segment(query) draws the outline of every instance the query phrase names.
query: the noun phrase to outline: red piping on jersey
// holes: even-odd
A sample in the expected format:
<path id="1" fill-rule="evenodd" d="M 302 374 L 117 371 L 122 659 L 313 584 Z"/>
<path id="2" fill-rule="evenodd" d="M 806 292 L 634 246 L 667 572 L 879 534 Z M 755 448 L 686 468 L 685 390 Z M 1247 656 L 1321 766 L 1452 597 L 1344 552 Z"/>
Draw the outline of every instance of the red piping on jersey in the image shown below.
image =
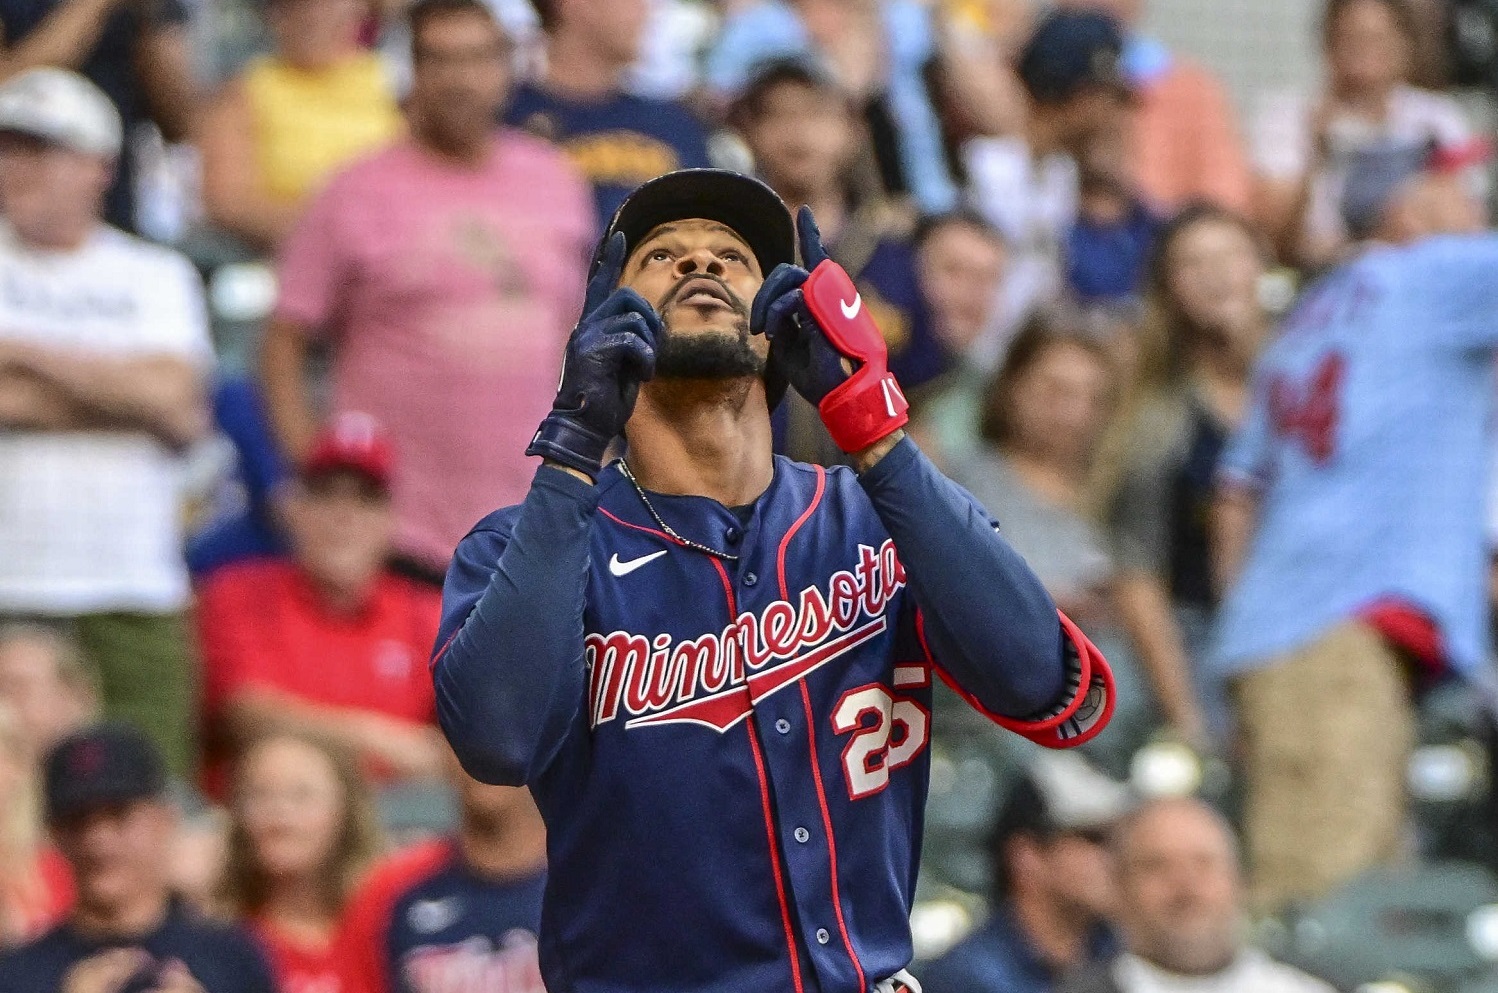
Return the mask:
<path id="1" fill-rule="evenodd" d="M 1023 735 L 1028 731 L 1034 733 L 1060 722 L 1054 719 L 1035 722 L 1029 722 L 998 714 L 985 706 L 976 696 L 960 685 L 934 657 L 926 638 L 924 627 L 924 613 L 917 608 L 915 626 L 918 639 L 928 662 L 944 683 L 971 707 L 986 718 L 1007 729 Z M 1071 714 L 1085 697 L 1090 687 L 1090 674 L 1087 667 L 1083 667 L 1083 676 L 1073 699 L 1062 712 L 1063 716 Z M 1072 622 L 1058 611 L 1058 615 L 1065 620 L 1062 626 L 1062 636 L 1074 642 L 1067 627 Z M 1076 645 L 1079 653 L 1087 651 L 1082 645 Z"/>
<path id="2" fill-rule="evenodd" d="M 837 922 L 843 943 L 858 977 L 860 993 L 867 990 L 867 982 L 860 962 L 853 948 L 846 926 L 840 898 L 836 849 L 831 819 L 817 757 L 815 738 L 815 723 L 808 690 L 805 681 L 801 681 L 800 686 L 807 723 L 808 740 L 812 771 L 826 836 L 830 865 L 831 891 Z"/>
<path id="3" fill-rule="evenodd" d="M 815 741 L 815 721 L 806 684 L 803 680 L 800 685 L 807 725 L 810 762 L 827 840 L 830 865 L 831 891 L 837 921 L 843 943 L 858 976 L 860 992 L 867 989 L 865 975 L 851 942 L 846 926 L 840 898 L 836 849 L 831 821 L 817 756 Z M 816 465 L 817 487 L 808 506 L 787 531 L 781 541 L 777 555 L 777 578 L 782 599 L 789 600 L 785 569 L 785 557 L 791 539 L 819 506 L 825 490 L 825 469 Z"/>
<path id="4" fill-rule="evenodd" d="M 429 662 L 429 669 L 434 668 L 449 648 L 459 633 L 463 629 L 461 624 L 448 638 L 438 650 Z"/>
<path id="5" fill-rule="evenodd" d="M 745 722 L 759 783 L 762 807 L 774 881 L 791 968 L 795 993 L 804 993 L 795 935 L 792 925 L 779 855 L 769 791 L 769 786 L 764 767 L 761 750 L 752 718 Z M 722 582 L 731 622 L 737 615 L 736 599 L 730 579 L 723 564 L 718 558 L 709 556 Z"/>
<path id="6" fill-rule="evenodd" d="M 745 722 L 752 754 L 759 780 L 762 809 L 779 907 L 791 965 L 794 989 L 798 993 L 804 993 L 795 938 L 792 926 L 779 857 L 768 785 L 757 735 L 752 719 Z"/>
<path id="7" fill-rule="evenodd" d="M 825 470 L 821 465 L 815 466 L 817 483 L 815 492 L 809 505 L 786 532 L 781 541 L 777 555 L 777 575 L 782 599 L 789 601 L 785 572 L 785 557 L 791 539 L 819 505 L 825 489 Z"/>
<path id="8" fill-rule="evenodd" d="M 683 547 L 690 547 L 680 540 L 660 530 L 626 521 L 620 518 L 604 508 L 599 507 L 597 511 L 621 526 L 653 535 L 673 544 Z"/>

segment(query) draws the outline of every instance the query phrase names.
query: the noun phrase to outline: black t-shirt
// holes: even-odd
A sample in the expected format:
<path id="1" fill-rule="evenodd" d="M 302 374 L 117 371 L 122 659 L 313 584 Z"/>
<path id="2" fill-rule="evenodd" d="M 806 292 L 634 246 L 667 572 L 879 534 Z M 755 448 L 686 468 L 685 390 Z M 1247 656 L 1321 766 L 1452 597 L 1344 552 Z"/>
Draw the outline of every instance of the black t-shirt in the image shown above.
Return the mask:
<path id="1" fill-rule="evenodd" d="M 161 966 L 173 959 L 180 959 L 207 993 L 277 993 L 271 970 L 252 939 L 238 928 L 205 920 L 192 914 L 178 901 L 173 902 L 164 921 L 153 931 L 135 941 L 98 941 L 80 935 L 66 922 L 33 941 L 0 957 L 0 993 L 49 993 L 60 989 L 64 976 L 77 963 L 110 947 L 136 947 L 146 949 Z M 125 986 L 125 993 L 133 993 L 153 986 L 145 975 Z"/>
<path id="2" fill-rule="evenodd" d="M 146 99 L 135 69 L 135 56 L 139 40 L 148 33 L 169 25 L 184 23 L 189 17 L 182 0 L 136 0 L 119 5 L 108 19 L 94 48 L 79 68 L 80 72 L 103 91 L 115 105 L 121 116 L 127 141 L 127 152 L 123 154 L 106 202 L 105 220 L 116 226 L 134 232 L 134 165 L 128 152 L 128 140 L 135 126 L 148 119 Z M 23 40 L 66 0 L 0 0 L 0 25 L 6 46 L 13 47 Z"/>

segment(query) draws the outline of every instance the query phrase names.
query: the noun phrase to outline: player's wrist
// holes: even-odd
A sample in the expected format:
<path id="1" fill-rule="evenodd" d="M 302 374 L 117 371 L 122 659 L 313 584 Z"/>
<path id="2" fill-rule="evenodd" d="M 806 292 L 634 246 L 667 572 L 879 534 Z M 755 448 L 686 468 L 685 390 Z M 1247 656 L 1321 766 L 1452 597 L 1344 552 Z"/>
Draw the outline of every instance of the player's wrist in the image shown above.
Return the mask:
<path id="1" fill-rule="evenodd" d="M 859 474 L 871 469 L 881 461 L 900 441 L 906 437 L 906 432 L 901 428 L 857 452 L 850 453 L 854 465 Z"/>

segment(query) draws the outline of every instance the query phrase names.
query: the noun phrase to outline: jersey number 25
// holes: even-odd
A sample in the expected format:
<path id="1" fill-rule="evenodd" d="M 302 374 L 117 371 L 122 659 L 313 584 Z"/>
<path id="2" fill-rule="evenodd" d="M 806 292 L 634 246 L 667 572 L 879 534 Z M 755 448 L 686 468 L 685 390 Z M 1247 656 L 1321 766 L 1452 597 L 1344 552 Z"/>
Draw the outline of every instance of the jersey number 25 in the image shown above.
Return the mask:
<path id="1" fill-rule="evenodd" d="M 850 798 L 857 800 L 881 791 L 888 785 L 891 772 L 910 763 L 926 745 L 929 734 L 929 712 L 911 698 L 895 696 L 882 684 L 871 683 L 845 692 L 832 713 L 832 726 L 837 735 L 854 733 L 841 754 Z"/>

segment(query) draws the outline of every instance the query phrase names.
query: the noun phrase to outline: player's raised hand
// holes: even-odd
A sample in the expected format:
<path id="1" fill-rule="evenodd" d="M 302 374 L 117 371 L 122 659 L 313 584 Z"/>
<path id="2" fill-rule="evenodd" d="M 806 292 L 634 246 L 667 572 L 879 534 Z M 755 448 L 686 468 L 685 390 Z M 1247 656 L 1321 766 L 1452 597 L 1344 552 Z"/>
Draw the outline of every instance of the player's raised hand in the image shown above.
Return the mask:
<path id="1" fill-rule="evenodd" d="M 596 478 L 609 443 L 622 431 L 634 407 L 640 383 L 651 378 L 654 371 L 656 339 L 661 329 L 659 317 L 649 303 L 631 289 L 617 287 L 626 257 L 626 241 L 622 232 L 612 235 L 587 286 L 582 317 L 568 340 L 559 389 L 551 413 L 544 419 L 525 454 L 544 457 Z"/>
<path id="2" fill-rule="evenodd" d="M 781 264 L 766 278 L 751 307 L 751 331 L 770 337 L 769 373 L 790 383 L 809 401 L 817 405 L 832 437 L 845 451 L 856 452 L 893 433 L 907 421 L 908 404 L 886 367 L 887 349 L 882 336 L 862 303 L 861 295 L 845 270 L 828 258 L 810 208 L 803 206 L 797 214 L 797 236 L 802 259 L 810 269 Z"/>
<path id="3" fill-rule="evenodd" d="M 803 206 L 797 216 L 798 243 L 804 267 L 783 263 L 776 267 L 762 285 L 751 306 L 751 333 L 765 334 L 771 343 L 769 360 L 772 373 L 789 382 L 806 399 L 815 404 L 848 377 L 852 367 L 845 367 L 842 356 L 829 344 L 807 309 L 803 289 L 812 271 L 829 259 L 809 207 Z"/>

